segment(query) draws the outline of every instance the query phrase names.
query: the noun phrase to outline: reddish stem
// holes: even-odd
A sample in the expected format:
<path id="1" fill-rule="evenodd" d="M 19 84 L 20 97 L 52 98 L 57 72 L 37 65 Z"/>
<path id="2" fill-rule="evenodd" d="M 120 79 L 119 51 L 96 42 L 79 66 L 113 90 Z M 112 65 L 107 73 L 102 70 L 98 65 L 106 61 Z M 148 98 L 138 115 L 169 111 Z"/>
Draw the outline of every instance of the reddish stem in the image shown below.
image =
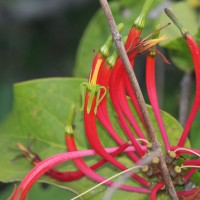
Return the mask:
<path id="1" fill-rule="evenodd" d="M 125 87 L 129 97 L 130 97 L 132 103 L 136 111 L 144 126 L 146 129 L 145 121 L 142 114 L 140 107 L 135 94 L 134 90 L 132 88 L 131 83 L 129 79 L 127 74 L 125 72 L 124 76 L 125 76 L 123 80 L 124 82 Z"/>
<path id="2" fill-rule="evenodd" d="M 58 170 L 52 169 L 50 169 L 46 174 L 50 177 L 59 181 L 66 182 L 73 181 L 82 178 L 85 174 L 80 171 L 81 170 L 76 171 L 64 172 Z M 118 155 L 124 151 L 129 145 L 128 143 L 125 143 L 122 145 L 112 153 L 110 154 L 114 157 Z M 93 170 L 95 170 L 104 165 L 107 161 L 104 159 L 102 160 L 101 160 L 89 167 Z M 33 159 L 32 163 L 35 165 L 40 164 L 38 163 L 42 162 L 41 158 L 38 155 Z M 36 155 L 35 152 L 34 155 Z"/>
<path id="3" fill-rule="evenodd" d="M 199 108 L 200 104 L 200 61 L 200 49 L 198 45 L 188 32 L 182 25 L 179 21 L 169 9 L 165 9 L 165 11 L 168 16 L 174 23 L 180 31 L 182 33 L 183 37 L 186 41 L 188 46 L 193 60 L 195 72 L 196 80 L 196 91 L 193 105 L 187 121 L 182 134 L 179 140 L 178 145 L 180 147 L 184 146 L 186 140 L 193 122 Z"/>
<path id="4" fill-rule="evenodd" d="M 103 100 L 100 103 L 98 107 L 97 115 L 98 119 L 111 136 L 119 145 L 122 145 L 124 143 L 123 141 L 118 135 L 114 129 L 110 120 L 108 112 L 106 99 L 107 97 L 105 96 Z M 110 77 L 112 70 L 112 66 L 110 66 L 105 62 L 103 66 L 100 68 L 98 76 L 97 84 L 98 84 L 107 88 L 108 90 L 108 88 Z M 128 156 L 135 162 L 137 162 L 139 159 L 134 153 L 128 152 Z M 102 95 L 101 93 L 100 96 Z"/>
<path id="5" fill-rule="evenodd" d="M 111 156 L 111 155 L 106 152 L 99 138 L 97 129 L 96 124 L 96 117 L 94 113 L 94 110 L 96 102 L 96 97 L 93 98 L 90 112 L 88 114 L 87 111 L 87 106 L 90 95 L 89 91 L 88 93 L 87 91 L 85 98 L 84 117 L 85 130 L 87 138 L 88 141 L 91 147 L 101 156 L 116 167 L 122 170 L 126 170 L 127 168 L 117 160 Z M 146 180 L 135 174 L 134 173 L 133 178 L 134 178 L 142 184 L 146 186 L 149 186 L 150 182 Z M 141 149 L 141 146 L 140 147 Z M 143 152 L 143 149 L 142 150 Z"/>

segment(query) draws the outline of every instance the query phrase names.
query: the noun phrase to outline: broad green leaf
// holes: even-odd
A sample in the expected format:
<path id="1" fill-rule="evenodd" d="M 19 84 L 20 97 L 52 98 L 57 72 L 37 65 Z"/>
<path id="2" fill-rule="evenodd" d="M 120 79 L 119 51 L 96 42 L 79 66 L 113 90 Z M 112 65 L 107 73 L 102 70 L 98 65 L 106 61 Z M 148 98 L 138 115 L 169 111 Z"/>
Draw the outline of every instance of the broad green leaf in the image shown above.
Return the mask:
<path id="1" fill-rule="evenodd" d="M 75 135 L 77 144 L 79 149 L 85 149 L 89 147 L 85 137 L 82 112 L 79 111 L 80 105 L 80 92 L 79 85 L 86 80 L 81 79 L 61 78 L 51 78 L 47 79 L 42 79 L 20 83 L 16 84 L 14 88 L 14 100 L 13 111 L 8 117 L 0 126 L 0 133 L 1 137 L 0 144 L 1 155 L 0 164 L 0 180 L 4 182 L 9 182 L 22 180 L 29 170 L 33 167 L 29 161 L 25 159 L 16 159 L 16 156 L 20 154 L 17 150 L 13 150 L 10 148 L 16 148 L 16 143 L 19 142 L 25 145 L 28 143 L 32 142 L 31 149 L 40 155 L 42 159 L 46 158 L 57 153 L 64 152 L 66 151 L 64 136 L 64 129 L 69 109 L 72 104 L 76 104 L 77 108 L 75 120 Z M 62 183 L 51 179 L 44 175 L 39 181 L 50 183 L 77 193 L 80 193 L 97 184 L 87 178 L 83 178 L 77 181 L 66 183 Z M 175 119 L 165 112 L 162 112 L 163 120 L 172 145 L 176 145 L 182 131 L 182 127 Z M 143 200 L 148 198 L 148 196 L 136 193 L 117 191 L 115 200 L 126 196 L 126 199 L 130 199 L 134 198 Z M 84 199 L 100 199 L 106 190 L 106 186 L 102 186 L 84 196 Z M 111 165 L 107 164 L 97 172 L 108 178 L 120 171 L 113 168 Z M 103 144 L 108 147 L 114 146 L 115 144 L 99 124 L 98 127 Z M 58 167 L 58 169 L 71 171 L 76 169 L 72 162 L 67 162 Z M 113 110 L 111 106 L 109 106 L 110 113 L 112 121 L 115 122 L 114 127 L 118 130 L 120 135 L 122 135 Z M 152 111 L 150 107 L 148 107 L 156 132 L 160 141 L 162 142 L 158 127 Z M 119 157 L 120 161 L 130 167 L 133 163 L 124 155 Z M 99 157 L 96 156 L 86 159 L 89 165 L 95 162 Z M 128 180 L 126 183 L 131 185 L 135 185 L 132 180 Z M 142 124 L 138 121 L 140 125 Z"/>
<path id="2" fill-rule="evenodd" d="M 29 193 L 28 198 L 28 200 L 42 200 L 46 199 L 51 200 L 55 200 L 55 196 L 59 197 L 59 199 L 70 199 L 76 196 L 75 195 L 75 194 L 69 191 L 67 191 L 52 185 L 46 185 L 39 183 L 34 184 L 34 185 Z M 8 198 L 12 192 L 14 188 L 14 184 L 11 184 L 0 193 L 0 198 L 1 200 L 5 200 L 8 199 Z"/>
<path id="3" fill-rule="evenodd" d="M 110 34 L 109 28 L 102 10 L 100 8 L 89 23 L 81 39 L 78 49 L 76 57 L 76 63 L 75 68 L 74 75 L 80 77 L 88 77 L 90 71 L 92 60 L 95 54 L 104 43 L 106 39 Z M 126 25 L 122 33 L 122 37 L 128 34 L 131 27 L 134 21 L 139 14 L 145 1 L 146 0 L 136 1 L 123 0 L 121 1 L 111 2 L 110 5 L 112 11 L 116 22 L 118 24 L 122 22 Z M 154 23 L 155 19 L 148 18 L 146 21 L 146 25 L 143 31 L 143 35 L 146 36 L 151 33 L 154 29 Z M 163 0 L 155 0 L 154 7 L 158 5 Z"/>

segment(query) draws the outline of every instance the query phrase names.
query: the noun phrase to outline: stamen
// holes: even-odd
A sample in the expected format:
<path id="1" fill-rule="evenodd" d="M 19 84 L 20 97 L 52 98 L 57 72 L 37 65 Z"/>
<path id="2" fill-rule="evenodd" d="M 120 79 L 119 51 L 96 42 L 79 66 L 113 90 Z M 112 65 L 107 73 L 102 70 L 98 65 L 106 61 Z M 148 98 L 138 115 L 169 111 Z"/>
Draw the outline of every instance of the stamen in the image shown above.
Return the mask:
<path id="1" fill-rule="evenodd" d="M 22 153 L 22 157 L 23 156 L 32 162 L 37 156 L 36 154 L 31 151 L 31 150 L 27 148 L 22 144 L 18 142 L 17 145 L 19 149 Z"/>
<path id="2" fill-rule="evenodd" d="M 157 49 L 156 48 L 156 52 L 166 64 L 171 64 L 167 58 Z M 151 51 L 152 51 L 152 50 L 151 49 Z"/>
<path id="3" fill-rule="evenodd" d="M 141 42 L 142 42 L 146 40 L 152 36 L 158 33 L 163 29 L 172 24 L 170 23 L 167 24 L 157 29 L 144 38 Z"/>
<path id="4" fill-rule="evenodd" d="M 181 150 L 190 152 L 199 157 L 200 157 L 200 154 L 199 154 L 192 150 L 185 148 L 178 148 L 174 150 L 174 152 L 181 151 Z"/>
<path id="5" fill-rule="evenodd" d="M 29 150 L 22 144 L 18 142 L 17 145 L 19 149 L 23 152 L 29 152 Z"/>
<path id="6" fill-rule="evenodd" d="M 102 185 L 108 181 L 117 177 L 123 174 L 135 169 L 141 168 L 144 166 L 134 166 L 130 168 L 128 168 L 128 169 L 116 174 L 113 176 L 100 183 L 86 191 L 71 199 L 72 200 L 78 199 L 80 197 L 93 190 Z"/>
<path id="7" fill-rule="evenodd" d="M 143 45 L 142 46 L 140 50 L 139 48 L 139 52 L 143 52 L 150 48 L 154 46 L 161 41 L 166 40 L 169 38 L 165 35 L 161 36 L 160 38 L 148 40 L 142 42 Z"/>
<path id="8" fill-rule="evenodd" d="M 200 166 L 194 165 L 181 165 L 183 166 L 178 167 L 182 169 L 183 168 L 200 168 Z"/>

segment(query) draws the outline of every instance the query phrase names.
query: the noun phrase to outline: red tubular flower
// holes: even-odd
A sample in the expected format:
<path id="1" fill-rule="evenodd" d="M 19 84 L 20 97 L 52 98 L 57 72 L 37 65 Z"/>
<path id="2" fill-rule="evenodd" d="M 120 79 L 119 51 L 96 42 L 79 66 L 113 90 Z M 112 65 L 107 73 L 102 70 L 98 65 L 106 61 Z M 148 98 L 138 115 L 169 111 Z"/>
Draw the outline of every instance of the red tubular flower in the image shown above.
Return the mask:
<path id="1" fill-rule="evenodd" d="M 140 152 L 140 148 L 137 142 L 136 140 L 135 142 L 135 137 L 129 127 L 126 121 L 125 117 L 130 120 L 131 124 L 138 135 L 139 136 L 144 139 L 145 138 L 139 127 L 130 112 L 130 110 L 125 94 L 123 82 L 122 77 L 128 77 L 126 76 L 122 76 L 126 73 L 123 67 L 123 65 L 121 59 L 118 59 L 112 72 L 110 80 L 109 89 L 111 99 L 114 107 L 117 113 L 119 118 L 120 124 L 125 132 L 125 133 L 132 143 L 136 148 L 137 149 L 140 156 L 142 156 L 146 153 L 141 151 Z M 138 45 L 137 46 L 136 50 L 132 52 L 133 53 L 129 55 L 129 58 L 132 62 L 137 54 L 137 51 L 142 52 L 153 46 L 160 41 L 166 39 L 166 37 L 164 36 L 160 38 L 155 40 L 144 41 L 140 44 L 137 44 L 137 42 L 133 42 Z"/>
<path id="2" fill-rule="evenodd" d="M 158 191 L 164 187 L 164 183 L 162 182 L 160 182 L 156 184 L 151 191 L 150 196 L 150 200 L 156 200 L 157 199 L 156 196 L 158 192 Z"/>
<path id="3" fill-rule="evenodd" d="M 135 119 L 129 107 L 128 101 L 126 97 L 126 93 L 124 85 L 124 81 L 122 79 L 120 82 L 119 80 L 118 89 L 118 94 L 117 94 L 119 98 L 119 102 L 122 110 L 123 110 L 123 112 L 127 119 L 129 121 L 137 135 L 138 135 L 139 138 L 146 139 L 146 138 L 141 130 L 141 129 Z M 124 76 L 123 76 L 123 78 L 129 78 Z M 125 73 L 124 74 L 125 76 Z"/>
<path id="4" fill-rule="evenodd" d="M 86 175 L 85 174 L 78 170 L 79 171 L 75 171 L 65 172 L 53 169 L 51 169 L 45 173 L 47 175 L 52 178 L 59 181 L 66 182 L 73 181 L 81 178 Z M 18 143 L 18 147 L 22 152 L 23 156 L 30 160 L 33 165 L 37 165 L 41 162 L 42 162 L 41 158 L 36 154 L 30 150 L 26 148 L 20 143 Z M 129 146 L 129 142 L 125 143 L 117 149 L 112 153 L 110 154 L 114 157 L 125 151 L 124 150 Z M 72 134 L 71 130 L 70 133 L 66 133 L 66 140 L 68 144 L 68 146 L 72 146 L 72 150 L 73 149 L 76 151 L 75 141 L 74 143 L 73 139 L 70 139 L 70 135 Z M 91 170 L 96 170 L 107 162 L 106 160 L 101 160 L 91 166 Z M 73 128 L 69 128 L 69 124 L 67 130 L 69 131 L 70 129 L 73 130 L 71 129 Z M 70 141 L 72 140 L 71 144 L 69 144 L 69 140 Z"/>
<path id="5" fill-rule="evenodd" d="M 186 183 L 197 170 L 200 166 L 200 159 L 195 159 L 197 160 L 187 160 L 183 162 L 183 168 L 184 166 L 187 167 L 191 167 L 188 171 L 183 177 L 183 179 Z"/>
<path id="6" fill-rule="evenodd" d="M 96 114 L 100 103 L 103 99 L 105 96 L 106 92 L 106 88 L 97 84 L 97 81 L 99 70 L 102 65 L 102 61 L 100 58 L 97 62 L 97 63 L 92 76 L 90 77 L 89 82 L 84 84 L 85 88 L 84 113 L 84 121 L 86 136 L 89 143 L 92 148 L 101 156 L 115 166 L 122 170 L 126 170 L 127 168 L 122 164 L 105 151 L 105 150 L 99 138 L 99 137 L 96 125 Z M 135 174 L 132 176 L 137 180 L 143 184 L 147 186 L 149 185 L 149 182 L 139 176 Z M 101 90 L 103 90 L 104 91 L 102 95 L 101 94 Z"/>
<path id="7" fill-rule="evenodd" d="M 111 76 L 110 82 L 109 89 L 111 100 L 118 116 L 120 121 L 120 124 L 125 132 L 125 133 L 129 139 L 135 147 L 136 148 L 138 153 L 141 157 L 145 155 L 145 153 L 141 148 L 139 143 L 136 139 L 129 127 L 125 118 L 122 110 L 120 106 L 120 98 L 118 95 L 119 82 L 121 78 L 121 75 L 124 69 L 121 67 L 124 66 L 119 64 L 121 64 L 121 60 L 118 60 L 112 73 Z"/>
<path id="8" fill-rule="evenodd" d="M 198 187 L 197 189 L 193 189 L 189 191 L 177 191 L 177 193 L 178 197 L 182 197 L 183 199 L 184 200 L 198 200 L 199 199 L 197 195 L 199 195 L 200 190 Z"/>
<path id="9" fill-rule="evenodd" d="M 149 51 L 151 52 L 147 54 L 146 65 L 146 83 L 147 93 L 152 107 L 158 123 L 162 136 L 166 150 L 167 153 L 170 148 L 170 144 L 167 135 L 162 119 L 160 111 L 159 106 L 156 89 L 155 72 L 155 56 L 156 56 L 155 52 L 153 52 Z"/>
<path id="10" fill-rule="evenodd" d="M 136 110 L 136 111 L 144 126 L 145 128 L 145 121 L 142 114 L 140 107 L 135 94 L 134 89 L 133 91 L 132 86 L 127 74 L 125 72 L 124 75 L 124 79 L 123 79 L 126 91 L 127 91 L 127 93 L 130 98 L 133 105 Z"/>
<path id="11" fill-rule="evenodd" d="M 122 76 L 125 72 L 126 73 L 122 63 L 121 59 L 118 59 L 113 70 L 110 78 L 109 89 L 111 100 L 118 116 L 119 118 L 120 124 L 125 132 L 125 133 L 129 139 L 136 148 L 138 153 L 141 157 L 145 155 L 145 152 L 142 151 L 139 144 L 129 127 L 127 123 L 123 112 L 120 106 L 118 105 L 121 105 L 120 101 L 121 101 L 118 89 L 119 89 L 120 83 L 122 80 Z M 138 43 L 140 39 L 141 30 L 143 27 L 144 14 L 142 12 L 141 15 L 137 18 L 136 22 L 133 27 L 132 27 L 128 36 L 127 41 L 125 45 L 126 50 L 132 50 Z M 129 58 L 132 62 L 134 58 L 136 54 L 136 53 L 132 53 L 129 57 Z M 130 109 L 127 106 L 126 107 L 126 109 Z M 125 98 L 127 97 L 122 97 Z"/>
<path id="12" fill-rule="evenodd" d="M 98 182 L 102 182 L 106 180 L 107 179 L 101 176 L 95 172 L 89 167 L 87 165 L 82 158 L 74 158 L 73 160 L 75 164 L 78 168 L 82 172 L 88 177 L 93 180 Z M 69 152 L 77 151 L 77 148 L 74 139 L 73 135 L 66 134 L 66 141 Z M 144 188 L 133 187 L 125 185 L 121 185 L 120 188 L 120 189 L 134 192 L 139 192 L 143 193 L 145 190 L 142 189 Z M 123 146 L 119 147 L 121 152 L 129 146 L 129 143 L 125 143 Z M 107 181 L 105 184 L 109 186 L 110 186 L 115 183 L 112 181 Z"/>
<path id="13" fill-rule="evenodd" d="M 186 182 L 187 182 L 196 171 L 198 169 L 194 168 L 193 168 L 189 169 L 189 170 L 183 177 L 183 181 Z"/>
<path id="14" fill-rule="evenodd" d="M 23 200 L 25 199 L 28 192 L 34 183 L 43 175 L 51 169 L 60 164 L 69 160 L 80 157 L 85 157 L 89 156 L 96 155 L 96 152 L 93 150 L 85 150 L 83 151 L 67 152 L 65 153 L 57 154 L 46 159 L 41 162 L 30 171 L 22 181 L 17 188 L 11 198 L 11 200 Z M 105 149 L 107 153 L 112 153 L 118 149 L 118 147 L 116 148 L 111 148 Z M 134 147 L 129 147 L 124 151 L 134 151 Z"/>
<path id="15" fill-rule="evenodd" d="M 199 108 L 200 104 L 200 49 L 195 41 L 191 36 L 187 30 L 182 26 L 178 20 L 169 9 L 165 9 L 166 14 L 167 14 L 174 23 L 179 29 L 187 43 L 193 60 L 196 78 L 196 91 L 194 101 L 187 121 L 183 131 L 182 135 L 179 140 L 178 145 L 180 147 L 182 147 L 184 144 L 187 138 L 188 134 L 193 122 Z"/>
<path id="16" fill-rule="evenodd" d="M 98 107 L 97 114 L 98 119 L 114 140 L 120 145 L 121 145 L 124 143 L 123 141 L 118 135 L 114 129 L 111 123 L 108 113 L 106 98 L 106 96 L 105 96 L 100 103 Z M 107 63 L 106 61 L 101 68 L 100 68 L 98 76 L 97 83 L 98 84 L 108 89 L 111 72 L 114 65 L 118 56 L 117 52 L 115 51 L 112 56 L 107 59 Z M 133 153 L 127 152 L 128 156 L 135 162 L 136 162 L 140 159 Z M 102 96 L 103 95 L 101 91 L 100 96 Z"/>
<path id="17" fill-rule="evenodd" d="M 112 42 L 112 36 L 109 36 L 105 43 L 103 44 L 95 56 L 93 60 L 91 69 L 89 79 L 92 77 L 96 67 L 98 60 L 102 60 L 102 67 L 104 63 L 106 58 L 107 58 L 109 54 L 109 50 L 111 46 Z M 124 25 L 125 24 L 121 23 L 117 25 L 117 28 L 120 33 L 123 30 L 124 26 Z"/>
<path id="18" fill-rule="evenodd" d="M 101 156 L 109 162 L 118 168 L 122 170 L 126 170 L 127 168 L 122 164 L 105 151 L 104 147 L 103 147 L 99 138 L 98 133 L 96 126 L 96 117 L 94 113 L 95 108 L 96 104 L 96 97 L 94 97 L 92 103 L 91 108 L 89 113 L 87 113 L 87 108 L 90 96 L 90 94 L 88 93 L 85 98 L 84 118 L 85 130 L 87 138 L 87 139 L 92 148 Z M 134 178 L 142 184 L 146 186 L 149 186 L 150 182 L 146 180 L 136 174 L 134 174 L 133 177 Z"/>
<path id="19" fill-rule="evenodd" d="M 197 159 L 193 160 L 186 160 L 183 162 L 183 166 L 186 165 L 193 165 L 200 166 L 200 159 Z"/>

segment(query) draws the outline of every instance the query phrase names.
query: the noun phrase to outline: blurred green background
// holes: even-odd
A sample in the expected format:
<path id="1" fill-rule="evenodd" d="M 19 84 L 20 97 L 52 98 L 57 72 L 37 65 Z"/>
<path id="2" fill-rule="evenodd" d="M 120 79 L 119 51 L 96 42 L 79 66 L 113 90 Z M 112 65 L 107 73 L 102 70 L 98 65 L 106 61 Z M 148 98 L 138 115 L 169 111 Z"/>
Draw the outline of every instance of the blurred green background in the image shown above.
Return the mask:
<path id="1" fill-rule="evenodd" d="M 2 0 L 0 3 L 0 99 L 0 121 L 2 121 L 12 108 L 12 85 L 17 82 L 38 78 L 53 77 L 79 76 L 87 76 L 92 58 L 109 33 L 103 18 L 100 17 L 99 13 L 95 14 L 100 6 L 98 0 Z M 175 60 L 172 56 L 178 52 L 176 42 L 179 40 L 169 40 L 172 42 L 162 46 L 166 47 L 158 49 L 166 55 L 168 59 L 173 63 L 170 66 L 163 63 L 160 57 L 158 60 L 159 68 L 157 68 L 158 77 L 157 81 L 158 87 L 159 98 L 162 109 L 170 113 L 177 118 L 178 117 L 179 91 L 180 82 L 185 72 L 191 71 L 191 64 L 189 60 L 189 64 L 178 55 L 180 60 Z M 150 34 L 154 28 L 149 21 L 154 24 L 160 18 L 160 14 L 164 7 L 169 7 L 178 2 L 185 2 L 192 9 L 195 14 L 196 24 L 193 31 L 194 33 L 199 26 L 199 0 L 188 0 L 184 1 L 166 0 L 156 0 L 155 4 L 148 17 L 145 35 Z M 119 23 L 123 19 L 128 21 L 129 25 L 125 28 L 127 32 L 133 20 L 137 16 L 144 1 L 132 0 L 118 0 L 109 2 L 113 4 L 114 15 Z M 59 198 L 64 199 L 70 194 L 63 190 L 44 184 L 37 184 L 32 191 L 30 195 L 30 200 L 48 198 L 49 200 L 54 199 L 56 195 L 64 195 Z M 144 60 L 144 55 L 140 55 L 135 63 L 143 67 L 136 67 L 136 73 L 143 92 L 145 89 L 144 79 L 145 75 Z M 5 200 L 13 189 L 13 185 L 0 183 L 0 200 Z M 190 18 L 187 12 L 180 10 L 185 18 Z M 194 35 L 199 40 L 199 32 Z"/>
<path id="2" fill-rule="evenodd" d="M 96 11 L 100 6 L 98 1 L 90 0 L 7 0 L 2 0 L 0 3 L 0 85 L 0 120 L 2 121 L 12 108 L 12 85 L 17 82 L 38 78 L 72 76 L 75 59 L 76 51 L 83 32 L 89 21 Z M 60 196 L 60 199 L 64 199 L 72 197 L 70 193 L 56 187 L 43 184 L 37 184 L 33 189 L 28 199 L 50 199 L 48 200 L 55 199 L 55 196 Z M 13 189 L 13 184 L 6 184 L 0 183 L 0 200 L 5 200 L 11 193 Z"/>

